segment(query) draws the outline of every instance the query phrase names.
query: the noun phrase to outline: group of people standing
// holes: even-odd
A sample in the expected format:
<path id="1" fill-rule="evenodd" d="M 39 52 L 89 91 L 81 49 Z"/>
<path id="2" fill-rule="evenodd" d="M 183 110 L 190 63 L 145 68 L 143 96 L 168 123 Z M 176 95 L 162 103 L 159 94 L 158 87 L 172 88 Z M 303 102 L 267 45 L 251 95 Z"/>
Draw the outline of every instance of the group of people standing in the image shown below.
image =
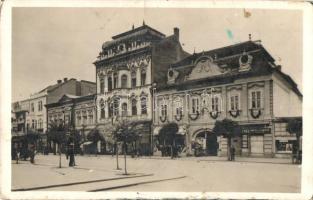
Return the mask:
<path id="1" fill-rule="evenodd" d="M 15 142 L 12 154 L 13 159 L 15 159 L 17 164 L 18 164 L 19 160 L 21 160 L 22 157 L 24 161 L 25 160 L 29 157 L 30 159 L 30 161 L 33 165 L 35 162 L 35 160 L 36 148 L 34 143 L 29 143 L 26 148 L 21 145 L 22 144 L 16 143 Z"/>

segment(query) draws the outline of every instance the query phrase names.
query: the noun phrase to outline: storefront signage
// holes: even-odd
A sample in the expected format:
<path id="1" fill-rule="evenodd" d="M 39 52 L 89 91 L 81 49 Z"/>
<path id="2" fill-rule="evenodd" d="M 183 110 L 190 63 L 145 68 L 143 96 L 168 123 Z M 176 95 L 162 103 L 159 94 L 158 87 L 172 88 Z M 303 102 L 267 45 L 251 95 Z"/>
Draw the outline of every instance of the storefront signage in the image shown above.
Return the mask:
<path id="1" fill-rule="evenodd" d="M 263 125 L 262 126 L 258 125 L 244 125 L 242 126 L 241 127 L 241 134 L 256 134 L 254 135 L 259 134 L 263 134 L 270 133 L 271 131 L 271 129 Z"/>

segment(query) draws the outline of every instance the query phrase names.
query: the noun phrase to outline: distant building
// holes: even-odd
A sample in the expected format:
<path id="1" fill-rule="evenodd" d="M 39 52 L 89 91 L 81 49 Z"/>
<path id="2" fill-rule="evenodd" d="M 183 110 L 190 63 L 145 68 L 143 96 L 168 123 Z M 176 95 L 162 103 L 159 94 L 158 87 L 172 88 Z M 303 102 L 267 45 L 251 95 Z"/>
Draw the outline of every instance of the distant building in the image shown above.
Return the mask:
<path id="1" fill-rule="evenodd" d="M 91 130 L 95 128 L 96 124 L 96 115 L 95 98 L 95 94 L 88 95 L 84 96 L 77 96 L 73 95 L 65 94 L 56 102 L 45 105 L 47 109 L 48 117 L 48 124 L 65 124 L 68 130 L 78 130 L 81 137 L 81 142 L 86 141 L 87 134 L 91 132 Z M 51 149 L 53 146 L 53 142 L 48 140 L 48 145 Z"/>
<path id="2" fill-rule="evenodd" d="M 64 78 L 64 81 L 58 79 L 57 84 L 51 85 L 36 93 L 31 95 L 29 99 L 29 114 L 27 120 L 27 126 L 31 129 L 38 132 L 46 132 L 48 127 L 47 116 L 47 111 L 44 105 L 54 103 L 56 102 L 65 94 L 81 96 L 93 94 L 96 92 L 96 86 L 94 82 L 84 81 L 85 80 L 78 81 L 74 78 L 70 79 Z"/>
<path id="3" fill-rule="evenodd" d="M 97 89 L 97 120 L 99 129 L 105 134 L 111 134 L 104 130 L 104 127 L 108 127 L 120 120 L 138 121 L 142 124 L 140 147 L 140 151 L 146 154 L 151 153 L 151 133 L 152 113 L 153 85 L 158 84 L 166 84 L 166 78 L 169 65 L 182 59 L 189 55 L 183 50 L 179 40 L 179 29 L 174 27 L 174 34 L 167 37 L 162 33 L 144 24 L 141 27 L 135 28 L 112 37 L 112 41 L 107 41 L 103 43 L 101 51 L 97 59 L 94 63 L 96 67 Z"/>
<path id="4" fill-rule="evenodd" d="M 295 135 L 287 132 L 285 127 L 289 119 L 302 117 L 302 95 L 293 80 L 281 70 L 281 66 L 276 65 L 274 59 L 258 41 L 248 41 L 234 45 L 199 53 L 195 53 L 170 66 L 167 72 L 167 85 L 157 87 L 155 99 L 155 103 L 158 108 L 154 118 L 154 134 L 156 138 L 163 125 L 172 121 L 179 125 L 180 145 L 184 147 L 184 151 L 191 154 L 195 151 L 195 144 L 200 144 L 203 151 L 208 155 L 225 155 L 227 150 L 227 139 L 217 136 L 212 132 L 216 120 L 227 118 L 237 121 L 240 125 L 241 136 L 232 140 L 236 149 L 236 153 L 240 155 L 263 156 L 279 156 L 291 153 L 291 149 L 296 139 Z"/>

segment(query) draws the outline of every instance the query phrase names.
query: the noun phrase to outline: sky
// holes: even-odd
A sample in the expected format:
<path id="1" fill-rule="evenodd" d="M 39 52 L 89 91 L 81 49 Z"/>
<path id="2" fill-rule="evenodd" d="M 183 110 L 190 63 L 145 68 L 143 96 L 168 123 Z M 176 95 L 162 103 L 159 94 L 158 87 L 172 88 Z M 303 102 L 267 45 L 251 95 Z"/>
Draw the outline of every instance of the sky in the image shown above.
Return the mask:
<path id="1" fill-rule="evenodd" d="M 282 65 L 282 71 L 291 76 L 302 92 L 302 15 L 301 11 L 289 10 L 274 10 L 246 9 L 246 15 L 243 9 L 175 8 L 18 8 L 14 7 L 12 13 L 12 102 L 28 98 L 30 94 L 35 93 L 49 85 L 56 83 L 58 79 L 69 78 L 74 78 L 81 80 L 95 81 L 95 67 L 93 63 L 101 50 L 102 43 L 109 40 L 113 36 L 131 29 L 133 24 L 136 28 L 142 25 L 143 20 L 148 25 L 167 35 L 173 35 L 173 27 L 178 27 L 180 31 L 180 40 L 185 50 L 190 53 L 199 52 L 247 41 L 250 33 L 253 40 L 261 40 L 262 44 L 275 59 L 277 64 Z"/>

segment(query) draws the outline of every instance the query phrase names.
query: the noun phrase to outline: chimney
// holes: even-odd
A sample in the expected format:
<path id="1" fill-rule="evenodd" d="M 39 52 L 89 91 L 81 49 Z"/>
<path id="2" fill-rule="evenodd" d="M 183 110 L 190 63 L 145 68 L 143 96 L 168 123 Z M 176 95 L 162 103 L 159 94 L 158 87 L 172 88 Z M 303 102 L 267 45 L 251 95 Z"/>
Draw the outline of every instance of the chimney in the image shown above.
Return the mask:
<path id="1" fill-rule="evenodd" d="M 276 67 L 280 72 L 282 67 L 281 65 L 277 65 Z"/>
<path id="2" fill-rule="evenodd" d="M 62 80 L 57 80 L 57 82 L 58 84 L 62 83 Z"/>
<path id="3" fill-rule="evenodd" d="M 179 42 L 179 28 L 175 27 L 174 30 L 174 34 Z"/>
<path id="4" fill-rule="evenodd" d="M 68 78 L 65 78 L 63 79 L 65 83 L 66 82 L 68 81 Z"/>

